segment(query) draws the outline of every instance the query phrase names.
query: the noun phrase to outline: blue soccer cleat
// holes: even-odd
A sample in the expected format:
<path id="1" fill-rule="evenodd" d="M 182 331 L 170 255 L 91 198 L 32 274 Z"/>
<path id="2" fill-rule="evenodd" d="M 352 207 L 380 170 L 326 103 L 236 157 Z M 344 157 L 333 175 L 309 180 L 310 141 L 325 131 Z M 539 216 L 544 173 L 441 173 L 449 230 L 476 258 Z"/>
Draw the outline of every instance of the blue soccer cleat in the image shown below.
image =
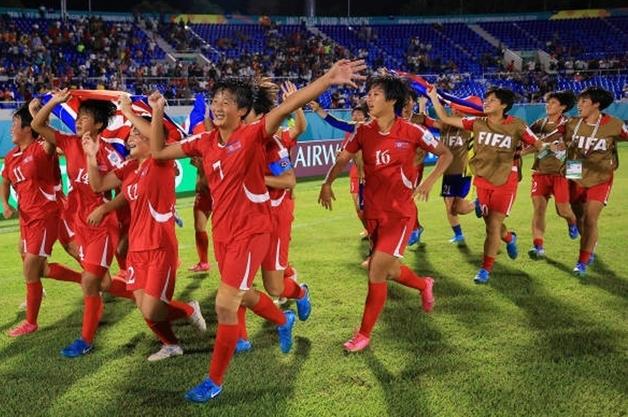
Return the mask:
<path id="1" fill-rule="evenodd" d="M 591 253 L 590 257 L 587 263 L 587 266 L 589 266 L 593 264 L 595 259 L 595 253 Z"/>
<path id="2" fill-rule="evenodd" d="M 222 386 L 216 384 L 208 377 L 196 386 L 191 389 L 185 394 L 185 398 L 190 401 L 198 403 L 203 403 L 208 401 L 218 396 L 222 391 Z"/>
<path id="3" fill-rule="evenodd" d="M 281 326 L 277 326 L 277 330 L 279 338 L 279 342 L 280 348 L 283 353 L 287 353 L 291 350 L 293 343 L 292 332 L 296 319 L 295 313 L 291 310 L 284 311 L 284 315 L 286 319 L 286 323 Z"/>
<path id="4" fill-rule="evenodd" d="M 465 235 L 454 235 L 449 241 L 449 243 L 459 247 L 467 245 L 466 244 L 464 236 Z"/>
<path id="5" fill-rule="evenodd" d="M 579 236 L 579 230 L 577 225 L 575 224 L 571 225 L 568 225 L 568 231 L 570 239 L 574 240 L 578 238 Z"/>
<path id="6" fill-rule="evenodd" d="M 477 284 L 484 284 L 488 283 L 490 276 L 490 272 L 483 268 L 481 268 L 475 276 L 473 281 Z"/>
<path id="7" fill-rule="evenodd" d="M 514 232 L 511 232 L 512 238 L 511 242 L 507 244 L 507 253 L 509 257 L 510 258 L 514 260 L 518 257 L 517 236 Z"/>
<path id="8" fill-rule="evenodd" d="M 474 205 L 475 213 L 476 217 L 481 218 L 483 217 L 483 211 L 480 203 L 478 198 L 477 197 L 474 201 Z"/>
<path id="9" fill-rule="evenodd" d="M 572 272 L 574 275 L 580 278 L 584 277 L 586 275 L 586 271 L 587 265 L 583 264 L 585 263 L 578 262 L 574 268 Z"/>
<path id="10" fill-rule="evenodd" d="M 408 241 L 408 246 L 412 246 L 421 243 L 421 236 L 424 230 L 424 226 L 423 228 L 422 226 L 418 228 L 413 230 L 410 235 Z"/>
<path id="11" fill-rule="evenodd" d="M 241 338 L 237 340 L 235 351 L 236 354 L 248 352 L 252 349 L 252 345 L 250 341 L 246 339 Z"/>
<path id="12" fill-rule="evenodd" d="M 79 338 L 73 342 L 61 351 L 61 355 L 67 358 L 74 358 L 85 355 L 93 350 L 93 344 L 86 343 L 83 339 Z"/>
<path id="13" fill-rule="evenodd" d="M 296 300 L 297 311 L 298 317 L 300 321 L 305 321 L 309 318 L 312 309 L 309 288 L 305 283 L 301 285 L 305 293 L 303 297 Z"/>

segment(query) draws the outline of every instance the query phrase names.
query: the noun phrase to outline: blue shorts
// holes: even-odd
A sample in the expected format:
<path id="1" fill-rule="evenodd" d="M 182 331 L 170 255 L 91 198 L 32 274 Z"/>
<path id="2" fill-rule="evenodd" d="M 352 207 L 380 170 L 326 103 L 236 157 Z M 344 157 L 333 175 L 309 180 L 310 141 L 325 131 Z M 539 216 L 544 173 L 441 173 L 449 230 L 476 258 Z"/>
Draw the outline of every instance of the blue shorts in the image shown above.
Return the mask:
<path id="1" fill-rule="evenodd" d="M 471 186 L 471 176 L 464 176 L 461 174 L 456 174 L 452 175 L 443 175 L 441 194 L 442 197 L 454 197 L 465 198 L 468 194 L 470 190 Z"/>

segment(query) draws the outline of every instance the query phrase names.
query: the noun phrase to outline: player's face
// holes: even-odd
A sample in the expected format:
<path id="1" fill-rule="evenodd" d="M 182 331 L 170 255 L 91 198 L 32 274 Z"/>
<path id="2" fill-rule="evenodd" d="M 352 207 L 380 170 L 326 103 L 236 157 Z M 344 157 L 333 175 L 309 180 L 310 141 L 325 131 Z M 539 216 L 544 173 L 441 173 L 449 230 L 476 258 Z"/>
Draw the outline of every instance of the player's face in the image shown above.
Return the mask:
<path id="1" fill-rule="evenodd" d="M 410 120 L 412 116 L 414 108 L 414 102 L 410 96 L 406 101 L 402 110 L 402 117 L 406 120 Z"/>
<path id="2" fill-rule="evenodd" d="M 140 132 L 134 127 L 131 131 L 127 144 L 131 157 L 137 159 L 146 158 L 150 153 L 150 147 L 148 139 L 140 134 Z"/>
<path id="3" fill-rule="evenodd" d="M 561 105 L 560 101 L 554 98 L 550 98 L 546 103 L 546 111 L 547 115 L 551 116 L 555 115 L 560 114 L 564 111 L 565 107 Z"/>
<path id="4" fill-rule="evenodd" d="M 583 117 L 587 117 L 594 113 L 599 108 L 599 104 L 594 104 L 590 98 L 586 97 L 579 98 L 577 103 L 577 107 L 579 114 L 579 116 Z"/>
<path id="5" fill-rule="evenodd" d="M 490 114 L 497 114 L 502 113 L 506 107 L 506 105 L 501 103 L 501 101 L 494 95 L 496 94 L 490 93 L 483 101 L 483 105 L 484 111 L 487 115 Z"/>
<path id="6" fill-rule="evenodd" d="M 81 136 L 86 133 L 94 133 L 98 131 L 100 124 L 96 124 L 94 117 L 91 113 L 79 110 L 76 122 L 76 131 L 78 136 Z"/>
<path id="7" fill-rule="evenodd" d="M 366 119 L 366 117 L 363 111 L 359 110 L 354 110 L 352 113 L 351 117 L 352 121 L 357 123 L 364 122 Z"/>
<path id="8" fill-rule="evenodd" d="M 227 90 L 221 90 L 216 93 L 212 99 L 210 107 L 214 117 L 213 123 L 215 127 L 230 128 L 235 128 L 240 122 L 241 118 L 244 114 L 246 110 L 238 108 L 236 97 L 233 93 Z"/>
<path id="9" fill-rule="evenodd" d="M 11 139 L 14 144 L 19 144 L 23 143 L 30 135 L 31 137 L 31 132 L 29 127 L 22 127 L 22 122 L 21 117 L 12 117 L 11 135 Z"/>
<path id="10" fill-rule="evenodd" d="M 368 92 L 366 101 L 369 109 L 369 114 L 376 118 L 381 116 L 392 109 L 394 109 L 394 100 L 386 100 L 384 91 L 381 87 L 376 85 L 371 88 Z"/>

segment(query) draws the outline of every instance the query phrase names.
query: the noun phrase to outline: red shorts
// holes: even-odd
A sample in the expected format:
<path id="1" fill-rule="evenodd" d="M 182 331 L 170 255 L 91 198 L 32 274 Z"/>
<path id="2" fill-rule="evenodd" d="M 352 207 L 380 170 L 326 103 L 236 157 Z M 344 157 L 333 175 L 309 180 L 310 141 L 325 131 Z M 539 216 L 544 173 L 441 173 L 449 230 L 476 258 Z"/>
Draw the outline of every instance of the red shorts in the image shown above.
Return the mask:
<path id="1" fill-rule="evenodd" d="M 54 242 L 57 240 L 59 227 L 58 222 L 58 217 L 51 216 L 44 219 L 31 220 L 28 224 L 23 224 L 20 220 L 20 231 L 24 253 L 43 257 L 47 257 L 51 255 Z"/>
<path id="2" fill-rule="evenodd" d="M 110 227 L 99 227 L 95 228 L 83 226 L 76 226 L 76 240 L 79 247 L 79 259 L 84 270 L 97 275 L 102 275 L 110 267 L 118 242 L 118 231 Z"/>
<path id="3" fill-rule="evenodd" d="M 570 198 L 571 203 L 585 203 L 589 201 L 598 201 L 606 205 L 612 188 L 613 178 L 611 177 L 609 181 L 587 188 L 580 186 L 576 181 L 569 180 Z"/>
<path id="4" fill-rule="evenodd" d="M 359 172 L 357 167 L 354 162 L 350 170 L 349 174 L 350 184 L 350 193 L 353 194 L 358 194 L 359 190 Z"/>
<path id="5" fill-rule="evenodd" d="M 291 231 L 294 218 L 293 214 L 294 204 L 293 200 L 289 199 L 285 199 L 280 206 L 272 209 L 271 211 L 273 223 L 273 231 L 270 236 L 270 243 L 268 251 L 262 263 L 262 268 L 266 271 L 282 271 L 286 269 L 288 264 L 289 248 L 291 237 Z"/>
<path id="6" fill-rule="evenodd" d="M 270 239 L 270 233 L 262 233 L 253 235 L 243 239 L 227 242 L 220 242 L 214 241 L 214 252 L 217 262 L 222 282 L 232 287 L 244 291 L 249 289 L 258 270 L 269 249 Z"/>
<path id="7" fill-rule="evenodd" d="M 506 182 L 500 186 L 492 186 L 485 178 L 476 177 L 475 182 L 478 198 L 484 217 L 492 212 L 496 212 L 504 214 L 508 216 L 515 201 L 518 183 L 518 173 L 513 171 Z"/>
<path id="8" fill-rule="evenodd" d="M 58 224 L 58 239 L 61 244 L 66 248 L 75 238 L 75 233 L 73 223 L 73 216 L 66 212 L 68 211 L 62 211 L 60 221 Z"/>
<path id="9" fill-rule="evenodd" d="M 211 194 L 207 192 L 203 192 L 201 193 L 196 193 L 194 204 L 194 211 L 201 211 L 207 218 L 211 214 L 212 208 L 212 203 Z"/>
<path id="10" fill-rule="evenodd" d="M 548 198 L 553 195 L 557 204 L 565 204 L 569 203 L 569 187 L 567 179 L 563 175 L 547 174 L 542 174 L 536 173 L 532 175 L 532 180 L 531 197 L 543 197 Z"/>
<path id="11" fill-rule="evenodd" d="M 172 298 L 175 286 L 178 255 L 176 249 L 158 249 L 154 250 L 129 252 L 127 258 L 127 290 L 131 291 L 144 290 L 144 293 L 160 299 L 165 302 L 169 302 Z"/>
<path id="12" fill-rule="evenodd" d="M 407 217 L 402 218 L 374 219 L 366 219 L 367 229 L 371 242 L 371 250 L 383 252 L 402 259 L 413 226 L 416 222 L 416 218 Z"/>

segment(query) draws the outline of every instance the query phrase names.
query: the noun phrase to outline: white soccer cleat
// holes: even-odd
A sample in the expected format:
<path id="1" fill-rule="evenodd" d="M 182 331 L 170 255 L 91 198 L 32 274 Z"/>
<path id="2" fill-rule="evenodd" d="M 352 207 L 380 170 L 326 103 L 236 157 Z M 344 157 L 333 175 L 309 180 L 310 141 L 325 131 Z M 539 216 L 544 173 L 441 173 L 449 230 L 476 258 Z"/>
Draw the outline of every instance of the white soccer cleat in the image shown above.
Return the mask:
<path id="1" fill-rule="evenodd" d="M 152 362 L 161 360 L 176 356 L 180 356 L 183 355 L 183 349 L 178 345 L 163 345 L 161 349 L 157 352 L 149 356 L 147 360 Z"/>
<path id="2" fill-rule="evenodd" d="M 189 322 L 201 333 L 205 333 L 207 329 L 206 322 L 204 318 L 198 301 L 195 300 L 188 303 L 194 310 L 193 314 L 188 317 Z"/>

